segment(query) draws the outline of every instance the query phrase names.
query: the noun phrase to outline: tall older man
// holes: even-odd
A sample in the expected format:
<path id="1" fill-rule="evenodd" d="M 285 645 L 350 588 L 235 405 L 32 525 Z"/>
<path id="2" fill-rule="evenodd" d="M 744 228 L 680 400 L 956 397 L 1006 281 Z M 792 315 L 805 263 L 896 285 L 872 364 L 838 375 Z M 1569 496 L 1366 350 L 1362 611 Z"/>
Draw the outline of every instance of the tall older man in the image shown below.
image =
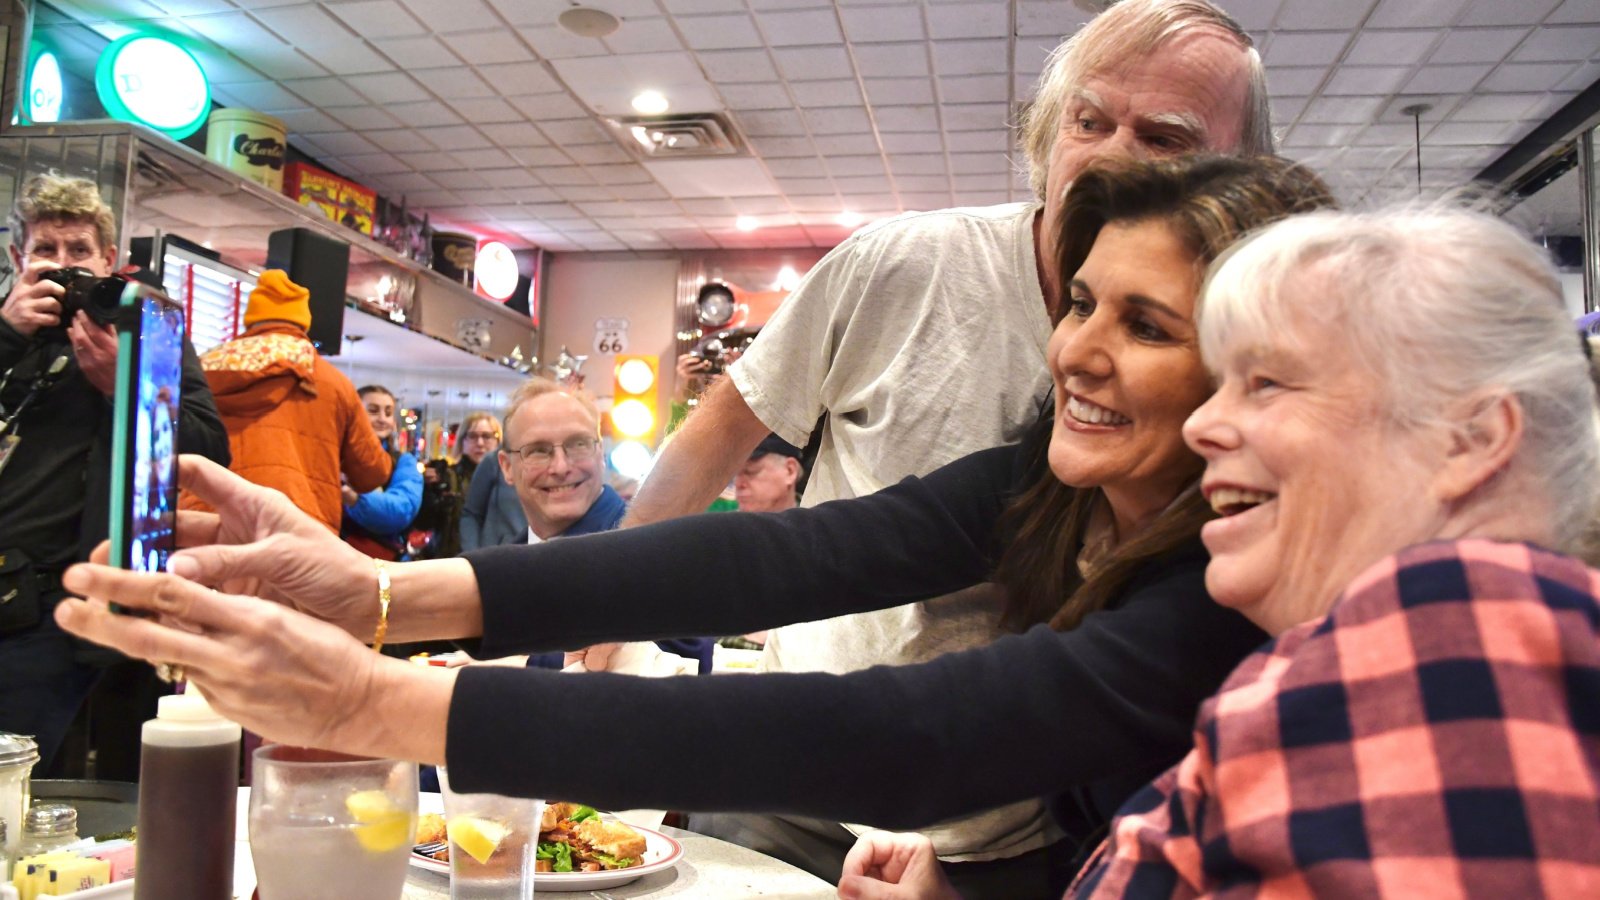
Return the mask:
<path id="1" fill-rule="evenodd" d="M 1053 53 L 1024 126 L 1023 141 L 1039 202 L 915 213 L 861 230 L 820 261 L 683 427 L 635 499 L 633 521 L 646 522 L 704 509 L 768 431 L 803 446 L 820 420 L 823 434 L 803 504 L 866 494 L 975 450 L 1016 440 L 1037 416 L 1049 385 L 1042 358 L 1062 289 L 1055 268 L 1059 208 L 1067 185 L 1092 161 L 1106 156 L 1161 156 L 1198 152 L 1268 152 L 1272 145 L 1262 65 L 1249 37 L 1218 8 L 1202 0 L 1123 0 L 1090 22 Z M 881 663 L 912 663 L 997 638 L 996 608 L 989 592 L 970 592 L 902 608 L 777 629 L 768 639 L 766 666 L 772 670 L 845 672 Z M 928 831 L 957 886 L 968 896 L 1033 896 L 1056 838 L 1040 805 L 1020 803 Z M 830 879 L 835 877 L 853 835 L 835 823 L 741 816 L 699 819 L 695 826 L 777 856 Z"/>
<path id="2" fill-rule="evenodd" d="M 54 773 L 52 759 L 78 708 L 107 665 L 122 658 L 79 643 L 58 629 L 51 610 L 65 596 L 59 574 L 71 563 L 83 559 L 107 535 L 114 380 L 117 352 L 116 329 L 95 323 L 84 313 L 62 315 L 63 287 L 40 277 L 53 270 L 77 266 L 100 278 L 112 274 L 118 256 L 114 217 L 92 181 L 49 174 L 32 177 L 22 185 L 12 215 L 11 258 L 20 276 L 0 309 L 0 419 L 5 425 L 6 442 L 0 444 L 0 687 L 0 730 L 36 736 L 42 756 L 40 773 Z M 202 454 L 224 465 L 231 459 L 227 436 L 193 348 L 185 338 L 178 438 L 184 452 Z M 129 664 L 112 680 L 143 681 L 151 670 L 141 664 Z M 140 700 L 154 713 L 154 695 L 146 691 Z M 138 744 L 136 731 L 120 737 Z"/>
<path id="3" fill-rule="evenodd" d="M 557 538 L 611 530 L 620 524 L 627 505 L 606 481 L 602 442 L 599 435 L 600 414 L 592 399 L 583 393 L 572 391 L 549 379 L 535 377 L 519 386 L 509 402 L 504 421 L 504 442 L 497 456 L 503 480 L 514 488 L 528 523 L 525 539 L 513 542 L 533 544 Z M 657 640 L 662 649 L 696 661 L 701 672 L 710 670 L 714 642 L 704 638 Z M 565 661 L 562 652 L 531 655 L 527 665 L 548 668 L 562 668 Z"/>

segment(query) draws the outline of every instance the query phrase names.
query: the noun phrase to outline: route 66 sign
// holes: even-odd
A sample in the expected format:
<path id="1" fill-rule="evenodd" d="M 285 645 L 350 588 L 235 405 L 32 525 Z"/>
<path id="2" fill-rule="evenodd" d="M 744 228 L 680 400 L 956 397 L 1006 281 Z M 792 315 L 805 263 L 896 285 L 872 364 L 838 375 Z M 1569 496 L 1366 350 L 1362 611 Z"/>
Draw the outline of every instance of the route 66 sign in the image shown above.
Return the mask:
<path id="1" fill-rule="evenodd" d="M 596 354 L 615 354 L 628 352 L 627 333 L 630 321 L 626 318 L 601 318 L 596 320 L 593 349 Z"/>

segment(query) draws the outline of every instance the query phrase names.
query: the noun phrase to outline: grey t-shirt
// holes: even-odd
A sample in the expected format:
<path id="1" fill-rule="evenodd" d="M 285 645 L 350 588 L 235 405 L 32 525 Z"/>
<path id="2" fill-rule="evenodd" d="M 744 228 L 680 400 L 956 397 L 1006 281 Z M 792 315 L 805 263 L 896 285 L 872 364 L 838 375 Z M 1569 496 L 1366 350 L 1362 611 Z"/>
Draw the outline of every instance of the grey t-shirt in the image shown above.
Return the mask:
<path id="1" fill-rule="evenodd" d="M 1016 204 L 907 214 L 861 230 L 818 262 L 728 374 L 756 415 L 781 438 L 803 446 L 821 414 L 827 413 L 820 448 L 802 505 L 872 493 L 909 475 L 923 474 L 973 451 L 1017 440 L 1034 419 L 1050 385 L 1044 357 L 1050 329 L 1035 261 L 1032 227 L 1038 204 Z M 986 644 L 998 637 L 999 605 L 989 585 L 887 610 L 777 628 L 769 633 L 764 665 L 768 670 L 847 672 L 880 664 L 915 664 L 949 652 Z M 927 829 L 942 858 L 976 860 L 1016 855 L 1045 845 L 1056 836 L 1041 803 L 1028 801 Z"/>

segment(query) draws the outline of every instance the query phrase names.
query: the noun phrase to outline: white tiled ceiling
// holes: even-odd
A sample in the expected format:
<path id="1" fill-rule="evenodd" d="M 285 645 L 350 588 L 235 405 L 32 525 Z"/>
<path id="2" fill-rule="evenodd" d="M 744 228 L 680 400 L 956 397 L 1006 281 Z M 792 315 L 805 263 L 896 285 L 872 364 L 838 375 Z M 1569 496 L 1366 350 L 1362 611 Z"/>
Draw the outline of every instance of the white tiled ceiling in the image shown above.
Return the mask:
<path id="1" fill-rule="evenodd" d="M 54 0 L 56 6 L 110 38 L 142 22 L 194 37 L 220 102 L 277 114 L 290 125 L 291 142 L 335 170 L 432 214 L 435 221 L 560 251 L 833 245 L 849 231 L 834 220 L 846 209 L 870 219 L 910 209 L 1027 198 L 1006 129 L 1015 108 L 1027 98 L 1047 51 L 1089 15 L 1067 0 L 595 0 L 585 3 L 621 18 L 621 28 L 604 39 L 578 37 L 556 25 L 567 0 Z M 1434 104 L 1421 121 L 1423 184 L 1431 189 L 1468 180 L 1600 76 L 1600 3 L 1590 0 L 1225 0 L 1224 5 L 1255 35 L 1267 64 L 1282 152 L 1317 166 L 1349 202 L 1415 193 L 1414 123 L 1398 110 L 1415 102 Z M 616 113 L 635 90 L 661 88 L 682 112 L 722 112 L 749 139 L 750 158 L 641 164 L 620 147 L 598 113 Z M 743 233 L 733 223 L 752 215 L 763 227 Z"/>

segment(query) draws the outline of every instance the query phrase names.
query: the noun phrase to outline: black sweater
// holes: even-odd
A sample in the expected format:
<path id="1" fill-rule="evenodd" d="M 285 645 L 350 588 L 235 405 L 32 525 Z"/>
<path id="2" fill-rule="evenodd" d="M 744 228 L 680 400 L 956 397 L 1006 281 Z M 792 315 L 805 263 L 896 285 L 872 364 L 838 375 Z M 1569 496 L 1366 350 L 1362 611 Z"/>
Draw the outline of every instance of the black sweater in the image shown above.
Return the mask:
<path id="1" fill-rule="evenodd" d="M 882 666 L 846 675 L 784 674 L 652 679 L 484 667 L 463 669 L 452 698 L 446 742 L 452 782 L 464 790 L 583 800 L 604 807 L 784 812 L 905 829 L 1027 797 L 1048 796 L 1065 832 L 1080 843 L 1090 840 L 1126 797 L 1187 752 L 1196 707 L 1265 635 L 1237 614 L 1213 604 L 1203 589 L 1204 549 L 1195 541 L 1136 577 L 1115 603 L 1064 634 L 1043 627 L 915 666 Z M 481 591 L 488 656 L 693 633 L 735 633 L 908 603 L 983 581 L 996 558 L 996 521 L 1023 474 L 1018 450 L 997 447 L 869 496 L 780 513 L 697 516 L 640 528 L 521 547 L 489 548 L 469 555 Z M 710 575 L 705 559 L 737 560 L 735 579 Z"/>

